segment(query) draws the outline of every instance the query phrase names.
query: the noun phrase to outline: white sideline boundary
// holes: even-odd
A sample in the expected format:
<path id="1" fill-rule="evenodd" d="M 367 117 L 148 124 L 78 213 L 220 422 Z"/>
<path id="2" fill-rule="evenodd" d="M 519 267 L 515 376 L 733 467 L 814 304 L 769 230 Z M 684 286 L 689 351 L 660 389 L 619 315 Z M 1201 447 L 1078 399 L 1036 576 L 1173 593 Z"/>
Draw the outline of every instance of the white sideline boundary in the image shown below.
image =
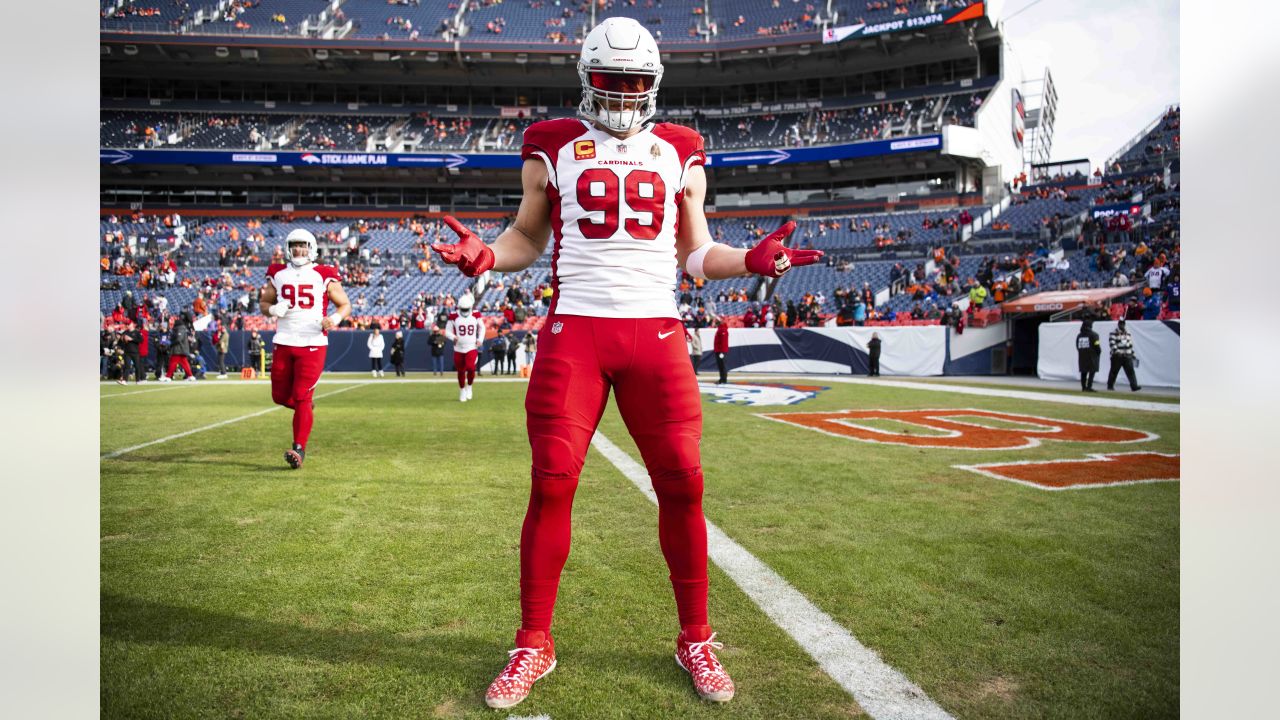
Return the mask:
<path id="1" fill-rule="evenodd" d="M 1054 402 L 1066 404 L 1180 414 L 1180 403 L 1172 403 L 1117 399 L 1104 397 L 1077 396 L 1068 394 L 1049 393 L 937 383 L 866 379 L 831 376 L 806 378 L 811 383 L 817 381 L 869 385 L 992 397 L 1029 400 L 1040 402 Z"/>
<path id="2" fill-rule="evenodd" d="M 269 408 L 255 412 L 161 438 L 137 445 L 113 451 L 100 456 L 101 460 L 113 459 L 137 450 L 195 434 L 266 414 L 283 408 L 283 406 L 276 405 Z M 330 392 L 315 396 L 316 400 L 363 386 L 369 383 L 361 382 Z"/>
<path id="3" fill-rule="evenodd" d="M 134 395 L 182 389 L 191 389 L 208 386 L 200 383 L 175 382 L 162 384 L 157 381 L 149 381 L 149 384 L 156 384 L 161 386 L 143 390 L 134 390 L 125 392 L 111 393 L 99 395 L 101 400 Z"/>
<path id="4" fill-rule="evenodd" d="M 736 380 L 744 382 L 775 382 L 787 380 L 797 380 L 809 384 L 824 382 L 871 385 L 906 389 L 1057 403 L 1180 414 L 1180 403 L 1158 402 L 1031 391 L 905 380 L 884 380 L 826 375 L 741 375 Z M 319 385 L 360 383 L 373 385 L 388 384 L 456 384 L 456 377 L 451 374 L 441 377 L 403 378 L 360 378 L 361 373 L 351 373 L 351 378 L 320 379 Z M 207 380 L 196 383 L 180 383 L 181 387 L 192 388 L 217 386 L 230 387 L 271 384 L 268 379 L 244 380 L 237 378 L 226 381 Z M 507 376 L 490 377 L 477 375 L 478 384 L 499 383 L 528 383 L 526 378 Z M 162 390 L 177 389 L 168 387 L 103 395 L 99 399 L 105 399 Z M 100 384 L 105 387 L 116 383 L 108 381 Z"/>
<path id="5" fill-rule="evenodd" d="M 387 384 L 457 384 L 456 375 L 451 372 L 446 376 L 433 378 L 397 378 L 393 377 L 373 378 L 363 373 L 349 373 L 350 377 L 338 377 L 319 380 L 318 385 L 363 383 L 372 385 Z M 154 391 L 186 388 L 270 386 L 270 378 L 247 380 L 237 378 L 224 380 L 204 380 L 194 383 L 176 381 L 162 388 L 107 394 L 100 397 L 107 398 Z M 529 383 L 527 378 L 508 376 L 491 377 L 486 374 L 483 378 L 477 373 L 476 384 L 501 383 Z M 119 386 L 113 381 L 101 381 L 100 387 Z"/>
<path id="6" fill-rule="evenodd" d="M 935 703 L 916 685 L 900 672 L 886 664 L 875 652 L 865 646 L 774 571 L 707 520 L 709 559 L 725 572 L 769 618 L 797 642 L 822 668 L 826 673 L 855 698 L 861 707 L 876 720 L 953 720 L 952 716 Z M 592 440 L 594 447 L 656 505 L 657 501 L 646 470 L 630 456 L 597 431 Z"/>

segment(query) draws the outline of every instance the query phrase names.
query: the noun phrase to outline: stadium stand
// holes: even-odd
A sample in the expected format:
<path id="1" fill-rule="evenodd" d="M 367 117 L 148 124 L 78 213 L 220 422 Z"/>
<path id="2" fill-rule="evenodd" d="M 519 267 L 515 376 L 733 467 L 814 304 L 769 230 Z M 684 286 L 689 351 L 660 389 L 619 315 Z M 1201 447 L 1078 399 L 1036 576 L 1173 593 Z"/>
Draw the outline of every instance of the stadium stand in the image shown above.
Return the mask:
<path id="1" fill-rule="evenodd" d="M 193 12 L 190 3 L 183 0 L 159 0 L 136 2 L 129 0 L 100 0 L 100 28 L 104 31 L 176 33 L 181 31 L 183 27 L 192 17 Z"/>
<path id="2" fill-rule="evenodd" d="M 231 0 L 231 2 L 217 5 L 222 15 L 198 26 L 198 32 L 225 34 L 240 32 L 258 34 L 296 34 L 296 28 L 301 21 L 324 10 L 331 0 Z"/>
<path id="3" fill-rule="evenodd" d="M 1109 170 L 1114 173 L 1123 173 L 1163 166 L 1178 158 L 1180 153 L 1180 106 L 1170 107 L 1151 127 L 1137 138 L 1112 161 Z"/>
<path id="4" fill-rule="evenodd" d="M 491 0 L 472 0 L 463 22 L 470 28 L 468 39 L 487 42 L 510 41 L 542 41 L 560 44 L 580 42 L 585 35 L 585 26 L 589 21 L 589 2 L 561 2 L 557 0 L 533 0 L 507 3 Z"/>
<path id="5" fill-rule="evenodd" d="M 394 39 L 449 39 L 445 33 L 452 30 L 452 20 L 458 9 L 458 2 L 421 2 L 404 0 L 395 2 L 383 0 L 346 0 L 339 9 L 341 19 L 351 20 L 352 30 L 346 37 L 355 39 L 368 38 L 389 40 Z"/>
<path id="6" fill-rule="evenodd" d="M 161 147 L 213 149 L 260 149 L 266 146 L 303 150 L 372 151 L 371 141 L 383 149 L 411 151 L 416 150 L 517 152 L 523 131 L 536 118 L 468 117 L 434 114 L 428 110 L 410 114 L 396 108 L 379 115 L 375 110 L 364 114 L 221 113 L 103 110 L 100 114 L 100 144 L 105 148 Z M 949 95 L 937 95 L 837 109 L 784 113 L 747 114 L 710 118 L 694 113 L 691 124 L 703 134 L 709 150 L 808 146 L 906 136 L 939 130 L 941 124 L 971 125 L 986 93 L 974 92 Z"/>
<path id="7" fill-rule="evenodd" d="M 884 0 L 835 2 L 830 16 L 826 16 L 826 3 L 815 0 L 706 0 L 699 2 L 648 0 L 602 0 L 596 4 L 594 18 L 625 15 L 647 26 L 661 44 L 682 44 L 812 34 L 827 26 L 892 21 L 972 4 L 972 0 Z M 572 44 L 581 40 L 593 16 L 590 0 L 452 0 L 448 2 L 409 0 L 344 0 L 334 12 L 337 27 L 351 26 L 341 37 L 356 39 L 407 40 L 451 40 L 457 37 L 483 42 Z M 302 20 L 315 19 L 331 4 L 331 0 L 232 0 L 205 8 L 193 8 L 187 0 L 157 0 L 153 3 L 107 0 L 100 3 L 100 26 L 103 31 L 199 34 L 304 35 Z M 461 27 L 455 27 L 454 20 L 461 9 Z"/>

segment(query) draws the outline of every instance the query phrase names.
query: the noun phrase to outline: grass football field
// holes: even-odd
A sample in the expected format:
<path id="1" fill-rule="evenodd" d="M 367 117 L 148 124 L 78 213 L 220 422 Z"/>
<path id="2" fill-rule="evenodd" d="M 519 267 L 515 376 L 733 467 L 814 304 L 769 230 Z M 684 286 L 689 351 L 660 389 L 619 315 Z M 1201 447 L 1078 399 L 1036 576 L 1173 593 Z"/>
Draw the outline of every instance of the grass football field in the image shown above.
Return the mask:
<path id="1" fill-rule="evenodd" d="M 268 386 L 232 380 L 187 385 L 101 386 L 101 708 L 106 718 L 819 718 L 867 717 L 860 704 L 716 565 L 711 565 L 710 611 L 738 696 L 724 707 L 702 703 L 673 659 L 676 611 L 657 537 L 657 508 L 595 448 L 589 453 L 575 502 L 573 549 L 563 576 L 554 627 L 559 664 L 523 704 L 504 712 L 485 708 L 483 690 L 505 663 L 518 622 L 518 538 L 527 499 L 529 453 L 522 406 L 526 383 L 477 381 L 474 401 L 461 405 L 454 382 L 400 383 L 331 375 L 317 389 L 316 421 L 304 469 L 290 472 L 281 457 L 290 440 L 290 413 L 271 405 Z M 1076 458 L 1107 451 L 1179 453 L 1179 414 L 967 395 L 898 386 L 791 380 L 826 387 L 813 399 L 787 407 L 747 407 L 704 400 L 705 513 L 712 522 L 956 718 L 1157 718 L 1178 716 L 1179 487 L 1167 482 L 1050 492 L 952 467 L 961 464 Z M 975 451 L 860 442 L 762 418 L 759 413 L 956 407 L 1007 412 L 1138 429 L 1159 437 L 1137 444 L 1046 442 L 1027 449 Z M 612 402 L 599 429 L 637 461 L 639 457 Z"/>

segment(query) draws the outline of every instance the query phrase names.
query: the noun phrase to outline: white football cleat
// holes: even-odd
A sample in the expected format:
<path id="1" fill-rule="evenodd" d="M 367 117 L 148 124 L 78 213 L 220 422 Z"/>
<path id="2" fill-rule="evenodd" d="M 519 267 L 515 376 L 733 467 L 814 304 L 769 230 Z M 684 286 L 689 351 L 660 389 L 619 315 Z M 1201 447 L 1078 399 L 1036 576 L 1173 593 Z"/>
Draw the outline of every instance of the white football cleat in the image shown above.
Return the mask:
<path id="1" fill-rule="evenodd" d="M 473 395 L 473 390 L 472 392 L 473 386 L 468 384 L 466 387 L 466 396 L 468 401 L 472 399 Z"/>
<path id="2" fill-rule="evenodd" d="M 468 400 L 468 396 L 466 388 L 460 388 L 459 397 L 459 402 L 465 402 Z"/>

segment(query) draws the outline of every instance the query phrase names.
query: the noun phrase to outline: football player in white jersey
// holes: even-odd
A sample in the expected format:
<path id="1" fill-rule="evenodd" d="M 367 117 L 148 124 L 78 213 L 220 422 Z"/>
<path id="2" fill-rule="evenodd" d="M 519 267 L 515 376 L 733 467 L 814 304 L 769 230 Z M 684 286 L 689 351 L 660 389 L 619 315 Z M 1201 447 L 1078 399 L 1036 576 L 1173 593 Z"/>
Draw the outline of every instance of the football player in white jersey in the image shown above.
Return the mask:
<path id="1" fill-rule="evenodd" d="M 658 47 L 649 32 L 632 18 L 607 18 L 587 34 L 577 67 L 584 95 L 577 118 L 536 122 L 523 132 L 522 201 L 515 222 L 489 246 L 451 217 L 444 219 L 460 239 L 456 245 L 433 244 L 442 259 L 472 277 L 488 271 L 516 272 L 533 264 L 553 236 L 551 303 L 525 402 L 532 455 L 531 496 L 522 530 L 520 570 L 521 624 L 509 662 L 485 693 L 488 706 L 505 709 L 525 699 L 535 681 L 555 668 L 555 650 L 550 628 L 560 574 L 569 552 L 571 504 L 587 449 L 612 389 L 621 414 L 642 455 L 659 501 L 659 537 L 675 596 L 680 628 L 676 643 L 676 662 L 691 675 L 695 692 L 707 701 L 728 702 L 735 685 L 719 662 L 707 610 L 707 538 L 702 506 L 703 478 L 700 462 L 701 400 L 673 294 L 678 266 L 698 277 L 716 279 L 756 274 L 772 277 L 821 259 L 821 251 L 788 249 L 783 243 L 796 226 L 790 221 L 748 251 L 718 244 L 710 236 L 703 208 L 707 184 L 702 136 L 687 127 L 652 121 L 663 70 Z"/>
<path id="2" fill-rule="evenodd" d="M 337 268 L 317 264 L 318 248 L 314 234 L 304 229 L 295 229 L 286 238 L 286 248 L 289 262 L 269 264 L 266 283 L 259 294 L 262 314 L 277 318 L 277 329 L 273 339 L 272 369 L 270 374 L 273 402 L 293 409 L 293 445 L 284 454 L 285 461 L 293 469 L 299 469 L 304 462 L 307 441 L 313 425 L 313 392 L 323 370 L 328 343 L 327 332 L 341 323 L 352 311 Z M 327 306 L 332 301 L 335 311 L 326 315 Z"/>
<path id="3" fill-rule="evenodd" d="M 445 330 L 446 339 L 454 343 L 453 359 L 460 391 L 459 402 L 468 402 L 472 397 L 472 389 L 476 373 L 480 345 L 483 341 L 485 334 L 485 326 L 480 313 L 472 312 L 474 305 L 474 298 L 470 292 L 464 292 L 458 299 L 456 312 L 449 315 Z"/>

